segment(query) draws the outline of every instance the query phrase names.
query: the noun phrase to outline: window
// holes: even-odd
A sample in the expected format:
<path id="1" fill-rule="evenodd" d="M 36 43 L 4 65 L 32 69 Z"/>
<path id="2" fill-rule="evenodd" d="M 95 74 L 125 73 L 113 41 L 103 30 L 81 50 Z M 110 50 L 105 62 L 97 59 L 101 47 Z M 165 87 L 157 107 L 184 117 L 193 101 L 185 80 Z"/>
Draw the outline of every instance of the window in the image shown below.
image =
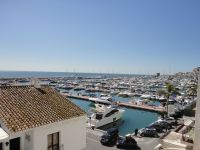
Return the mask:
<path id="1" fill-rule="evenodd" d="M 118 112 L 119 112 L 119 110 L 115 109 L 111 111 L 105 115 L 105 117 L 109 117 L 114 114 Z"/>
<path id="2" fill-rule="evenodd" d="M 59 132 L 55 133 L 48 135 L 48 150 L 59 150 Z"/>
<path id="3" fill-rule="evenodd" d="M 97 120 L 101 120 L 103 116 L 103 114 L 98 114 L 97 112 L 96 117 Z"/>

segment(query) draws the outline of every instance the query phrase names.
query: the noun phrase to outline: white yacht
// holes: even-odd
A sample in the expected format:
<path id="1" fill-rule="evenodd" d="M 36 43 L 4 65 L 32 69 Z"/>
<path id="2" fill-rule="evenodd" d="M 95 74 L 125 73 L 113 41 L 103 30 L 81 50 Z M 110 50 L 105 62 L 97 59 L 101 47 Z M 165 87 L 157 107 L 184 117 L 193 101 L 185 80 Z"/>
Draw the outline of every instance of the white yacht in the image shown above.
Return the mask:
<path id="1" fill-rule="evenodd" d="M 89 127 L 93 127 L 98 128 L 105 125 L 112 123 L 122 118 L 122 116 L 125 110 L 117 108 L 114 107 L 110 105 L 108 106 L 100 104 L 95 104 L 95 108 L 92 109 L 88 117 L 87 123 Z"/>
<path id="2" fill-rule="evenodd" d="M 142 94 L 140 98 L 143 99 L 150 99 L 151 97 L 151 95 L 145 94 L 143 94 L 143 96 Z"/>
<path id="3" fill-rule="evenodd" d="M 105 100 L 112 101 L 112 97 L 110 95 L 104 94 L 100 94 L 100 98 L 103 100 Z"/>
<path id="4" fill-rule="evenodd" d="M 89 99 L 90 101 L 104 104 L 111 104 L 111 102 L 107 100 L 99 98 L 93 97 L 89 97 Z"/>
<path id="5" fill-rule="evenodd" d="M 127 91 L 123 91 L 125 92 L 121 92 L 117 95 L 119 96 L 124 97 L 130 97 L 134 96 L 134 93 L 129 92 Z"/>
<path id="6" fill-rule="evenodd" d="M 112 95 L 116 95 L 120 92 L 118 91 L 111 91 L 110 94 Z"/>
<path id="7" fill-rule="evenodd" d="M 166 98 L 163 96 L 162 96 L 157 100 L 162 101 L 166 101 Z"/>

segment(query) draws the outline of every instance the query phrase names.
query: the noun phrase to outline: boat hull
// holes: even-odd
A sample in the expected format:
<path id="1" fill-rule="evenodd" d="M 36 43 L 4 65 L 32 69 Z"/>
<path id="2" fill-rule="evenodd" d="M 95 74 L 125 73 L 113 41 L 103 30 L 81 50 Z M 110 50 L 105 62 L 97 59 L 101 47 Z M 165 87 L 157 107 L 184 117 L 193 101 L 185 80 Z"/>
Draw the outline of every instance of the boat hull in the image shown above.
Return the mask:
<path id="1" fill-rule="evenodd" d="M 122 118 L 124 111 L 125 110 L 120 110 L 119 113 L 113 114 L 112 116 L 106 117 L 102 119 L 97 121 L 98 120 L 88 119 L 88 126 L 97 128 L 110 124 L 119 120 Z"/>

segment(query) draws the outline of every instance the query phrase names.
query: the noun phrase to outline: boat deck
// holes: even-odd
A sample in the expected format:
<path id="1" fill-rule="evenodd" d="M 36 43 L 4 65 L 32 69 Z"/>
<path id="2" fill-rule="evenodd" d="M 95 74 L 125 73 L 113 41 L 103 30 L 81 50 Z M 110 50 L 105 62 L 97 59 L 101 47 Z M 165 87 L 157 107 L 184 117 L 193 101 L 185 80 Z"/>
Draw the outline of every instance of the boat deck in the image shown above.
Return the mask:
<path id="1" fill-rule="evenodd" d="M 85 96 L 71 95 L 64 95 L 67 96 L 69 98 L 81 99 L 82 100 L 94 102 L 98 102 L 98 103 L 110 105 L 112 103 L 108 101 L 100 100 L 90 99 L 89 97 Z"/>

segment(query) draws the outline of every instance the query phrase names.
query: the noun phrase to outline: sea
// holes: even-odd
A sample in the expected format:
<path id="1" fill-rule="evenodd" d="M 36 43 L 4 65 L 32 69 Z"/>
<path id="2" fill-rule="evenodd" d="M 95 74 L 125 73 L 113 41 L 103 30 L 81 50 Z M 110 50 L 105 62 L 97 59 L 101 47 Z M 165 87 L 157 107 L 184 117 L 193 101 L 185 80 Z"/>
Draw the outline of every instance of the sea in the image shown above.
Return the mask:
<path id="1" fill-rule="evenodd" d="M 0 71 L 0 78 L 29 78 L 34 77 L 39 78 L 62 77 L 75 77 L 92 78 L 99 78 L 99 77 L 103 78 L 120 77 L 125 77 L 140 76 L 144 76 L 146 75 L 129 74 L 118 74 L 100 73 L 87 73 L 69 72 L 48 72 L 30 71 Z"/>
<path id="2" fill-rule="evenodd" d="M 106 126 L 101 130 L 106 130 L 110 128 L 111 127 L 115 127 L 119 128 L 119 134 L 123 136 L 130 133 L 134 133 L 134 130 L 143 128 L 147 126 L 151 123 L 157 120 L 159 116 L 159 114 L 152 112 L 134 109 L 126 108 L 121 108 L 126 110 L 125 111 L 125 112 L 122 119 L 116 125 L 116 123 L 110 126 Z M 20 71 L 0 71 L 0 78 L 32 78 L 32 77 L 36 78 L 40 78 L 61 77 L 73 77 L 94 78 L 105 78 L 124 77 L 142 76 L 144 75 L 118 74 L 114 74 L 94 73 L 82 73 L 62 72 L 40 72 Z M 71 99 L 72 102 L 87 112 L 90 108 L 90 102 L 77 99 Z M 129 102 L 131 98 L 123 98 L 116 96 L 112 97 L 117 101 L 125 102 Z M 159 105 L 159 104 L 155 102 L 154 105 Z M 97 93 L 98 96 L 101 93 Z M 137 98 L 134 99 L 137 100 Z"/>

